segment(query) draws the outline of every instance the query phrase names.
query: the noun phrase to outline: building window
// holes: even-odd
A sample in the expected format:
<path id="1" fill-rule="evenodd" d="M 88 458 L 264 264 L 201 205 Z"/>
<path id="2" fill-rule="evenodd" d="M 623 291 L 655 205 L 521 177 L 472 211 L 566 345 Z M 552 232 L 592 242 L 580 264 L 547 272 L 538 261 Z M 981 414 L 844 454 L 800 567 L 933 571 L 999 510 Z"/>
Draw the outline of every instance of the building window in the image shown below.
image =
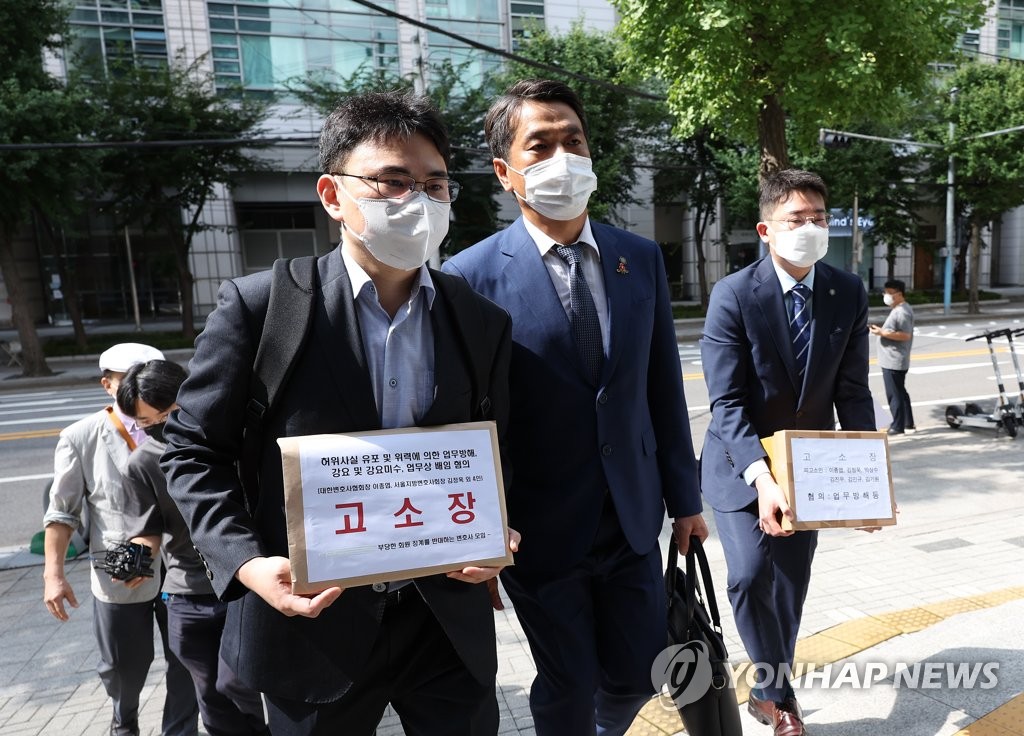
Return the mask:
<path id="1" fill-rule="evenodd" d="M 291 258 L 321 254 L 332 247 L 326 243 L 324 251 L 318 248 L 315 226 L 315 205 L 302 206 L 253 204 L 238 204 L 237 209 L 244 270 L 246 274 L 271 268 L 277 258 Z"/>
<path id="2" fill-rule="evenodd" d="M 168 54 L 165 27 L 161 0 L 77 0 L 70 16 L 72 34 L 68 45 L 67 62 L 72 65 L 81 62 L 88 66 L 95 66 L 106 71 L 112 62 L 131 62 L 141 67 L 158 68 L 167 66 Z"/>
<path id="3" fill-rule="evenodd" d="M 249 91 L 283 92 L 287 89 L 287 83 L 303 77 L 307 71 L 324 70 L 348 77 L 361 68 L 398 73 L 398 32 L 396 20 L 372 12 L 354 3 L 343 1 L 330 3 L 325 0 L 271 0 L 263 2 L 207 2 L 215 76 L 219 89 L 240 86 Z M 394 8 L 395 0 L 381 0 L 381 6 Z"/>
<path id="4" fill-rule="evenodd" d="M 517 50 L 524 39 L 529 38 L 544 27 L 544 0 L 514 0 L 510 5 L 511 30 L 513 43 L 513 50 Z"/>

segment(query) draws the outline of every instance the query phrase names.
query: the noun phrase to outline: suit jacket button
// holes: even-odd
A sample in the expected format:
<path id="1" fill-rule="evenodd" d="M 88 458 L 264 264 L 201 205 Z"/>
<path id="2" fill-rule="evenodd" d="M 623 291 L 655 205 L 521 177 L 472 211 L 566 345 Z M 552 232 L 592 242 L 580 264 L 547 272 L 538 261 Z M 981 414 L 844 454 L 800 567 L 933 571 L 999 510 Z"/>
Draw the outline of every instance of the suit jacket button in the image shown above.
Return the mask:
<path id="1" fill-rule="evenodd" d="M 610 456 L 613 451 L 611 445 L 606 444 L 601 447 L 601 452 L 603 456 Z"/>
<path id="2" fill-rule="evenodd" d="M 598 404 L 603 405 L 609 401 L 608 396 L 606 392 L 602 390 L 600 394 L 599 394 L 597 398 Z"/>
<path id="3" fill-rule="evenodd" d="M 372 587 L 373 591 L 379 593 L 383 593 L 387 591 L 387 583 L 378 582 L 373 584 Z"/>

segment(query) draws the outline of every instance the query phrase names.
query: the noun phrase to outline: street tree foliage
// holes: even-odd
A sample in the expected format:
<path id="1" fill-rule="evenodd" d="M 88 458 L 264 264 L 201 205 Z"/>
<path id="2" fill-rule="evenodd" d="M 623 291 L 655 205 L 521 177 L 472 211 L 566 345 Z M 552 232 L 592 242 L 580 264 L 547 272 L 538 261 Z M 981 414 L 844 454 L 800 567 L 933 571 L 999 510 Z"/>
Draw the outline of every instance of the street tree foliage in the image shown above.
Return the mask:
<path id="1" fill-rule="evenodd" d="M 887 119 L 894 97 L 923 91 L 932 75 L 930 64 L 952 59 L 956 42 L 965 30 L 978 26 L 986 5 L 985 0 L 858 0 L 824 6 L 805 0 L 734 0 L 708 3 L 695 0 L 610 0 L 623 16 L 619 27 L 635 64 L 667 81 L 669 105 L 676 118 L 676 133 L 685 138 L 706 126 L 733 139 L 759 146 L 761 174 L 789 167 L 789 141 L 795 149 L 810 150 L 819 126 L 840 127 L 861 118 L 866 107 L 879 122 Z"/>
<path id="2" fill-rule="evenodd" d="M 687 139 L 679 139 L 666 135 L 661 145 L 653 153 L 652 157 L 656 170 L 654 178 L 654 204 L 669 205 L 681 204 L 689 210 L 690 234 L 695 249 L 699 299 L 702 307 L 707 308 L 710 292 L 710 286 L 707 275 L 707 246 L 727 246 L 726 240 L 708 242 L 708 232 L 718 218 L 719 204 L 731 192 L 746 191 L 745 182 L 753 178 L 754 166 L 744 170 L 740 162 L 743 158 L 742 147 L 713 135 L 706 127 Z M 752 204 L 756 213 L 756 185 L 753 195 L 745 204 Z M 682 274 L 669 272 L 669 281 L 681 280 Z M 673 247 L 683 247 L 680 242 Z"/>
<path id="3" fill-rule="evenodd" d="M 668 138 L 670 117 L 663 103 L 605 85 L 589 83 L 572 76 L 545 71 L 514 61 L 495 80 L 499 92 L 520 79 L 541 77 L 559 80 L 571 87 L 581 97 L 589 128 L 588 143 L 599 187 L 589 200 L 589 212 L 595 219 L 612 221 L 622 225 L 628 225 L 623 209 L 642 203 L 631 194 L 638 177 L 637 170 L 645 152 Z M 619 39 L 613 34 L 586 30 L 581 22 L 575 22 L 565 34 L 553 35 L 538 27 L 533 29 L 517 51 L 519 55 L 535 61 L 557 66 L 574 73 L 631 89 L 640 88 L 643 92 L 643 78 L 638 70 L 627 68 Z"/>
<path id="4" fill-rule="evenodd" d="M 955 124 L 954 142 L 951 148 L 956 168 L 956 194 L 958 205 L 966 214 L 969 227 L 968 275 L 969 313 L 979 312 L 978 288 L 983 229 L 991 223 L 998 222 L 1003 212 L 1024 205 L 1024 131 L 1011 131 L 983 137 L 978 136 L 1024 124 L 1024 67 L 1018 64 L 1000 63 L 971 63 L 963 65 L 948 80 L 947 93 L 943 95 L 942 118 Z M 957 94 L 948 94 L 954 88 Z"/>
<path id="5" fill-rule="evenodd" d="M 483 84 L 471 84 L 467 74 L 468 64 L 456 65 L 446 60 L 428 69 L 430 83 L 426 93 L 439 109 L 448 129 L 453 150 L 448 173 L 463 185 L 458 198 L 452 205 L 453 218 L 442 252 L 453 254 L 492 234 L 498 227 L 494 198 L 499 187 L 490 165 L 490 159 L 483 140 L 483 117 L 493 96 L 493 86 L 485 80 Z M 414 90 L 414 80 L 383 71 L 362 67 L 347 76 L 315 71 L 289 82 L 289 91 L 302 102 L 326 117 L 342 98 L 375 91 Z"/>
<path id="6" fill-rule="evenodd" d="M 45 144 L 76 139 L 88 124 L 88 112 L 75 90 L 69 89 L 45 73 L 42 64 L 43 52 L 56 47 L 65 28 L 67 9 L 59 0 L 0 0 L 0 126 L 0 144 Z M 68 182 L 75 180 L 81 158 L 74 153 L 49 147 L 0 151 L 0 199 L 0 268 L 22 350 L 23 376 L 50 375 L 31 311 L 25 276 L 19 272 L 14 240 L 34 216 L 41 214 L 55 218 L 70 212 L 74 206 L 68 195 Z"/>
<path id="7" fill-rule="evenodd" d="M 188 258 L 192 244 L 197 234 L 219 226 L 204 220 L 204 209 L 215 197 L 219 186 L 230 190 L 246 175 L 267 168 L 258 155 L 259 144 L 239 145 L 236 140 L 258 138 L 268 110 L 265 101 L 253 97 L 217 95 L 211 75 L 202 70 L 203 58 L 189 65 L 174 62 L 163 68 L 144 68 L 129 64 L 111 67 L 105 76 L 98 76 L 92 91 L 103 112 L 94 132 L 99 140 L 140 144 L 135 146 L 116 146 L 106 149 L 102 168 L 109 177 L 109 202 L 120 224 L 139 223 L 153 234 L 167 236 L 177 272 L 182 312 L 182 327 L 185 337 L 195 337 L 193 279 Z M 155 142 L 199 141 L 203 144 L 151 145 Z"/>

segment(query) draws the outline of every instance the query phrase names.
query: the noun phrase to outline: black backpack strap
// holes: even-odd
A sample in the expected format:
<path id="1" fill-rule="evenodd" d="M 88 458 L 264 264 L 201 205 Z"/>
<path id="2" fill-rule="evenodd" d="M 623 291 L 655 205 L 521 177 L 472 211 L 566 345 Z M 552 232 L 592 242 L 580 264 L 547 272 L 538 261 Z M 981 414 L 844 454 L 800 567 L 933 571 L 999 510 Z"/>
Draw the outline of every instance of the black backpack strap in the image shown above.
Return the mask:
<path id="1" fill-rule="evenodd" d="M 450 311 L 458 340 L 470 372 L 472 401 L 477 413 L 473 420 L 489 420 L 494 419 L 490 397 L 484 392 L 489 383 L 489 367 L 478 360 L 472 346 L 482 344 L 485 329 L 481 308 L 467 282 L 460 278 L 432 270 L 431 275 L 436 288 L 440 290 L 451 307 Z"/>
<path id="2" fill-rule="evenodd" d="M 239 471 L 250 512 L 255 510 L 258 493 L 259 466 L 265 419 L 272 408 L 282 386 L 286 383 L 310 329 L 315 299 L 316 275 L 316 256 L 291 259 L 277 259 L 273 266 L 272 279 L 267 309 L 250 380 L 250 396 L 245 412 L 242 450 Z"/>

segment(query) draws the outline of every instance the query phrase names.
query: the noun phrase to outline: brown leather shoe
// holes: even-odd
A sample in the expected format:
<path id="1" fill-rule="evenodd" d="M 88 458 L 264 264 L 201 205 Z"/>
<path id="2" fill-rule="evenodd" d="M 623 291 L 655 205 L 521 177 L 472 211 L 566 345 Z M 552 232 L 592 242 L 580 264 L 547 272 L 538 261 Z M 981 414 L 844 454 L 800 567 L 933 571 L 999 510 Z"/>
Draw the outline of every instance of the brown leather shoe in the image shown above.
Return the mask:
<path id="1" fill-rule="evenodd" d="M 761 723 L 767 725 L 772 725 L 775 711 L 775 705 L 772 701 L 754 697 L 752 693 L 748 698 L 748 713 Z"/>
<path id="2" fill-rule="evenodd" d="M 748 700 L 748 713 L 761 723 L 773 726 L 773 736 L 807 736 L 808 732 L 804 726 L 802 712 L 795 698 L 790 698 L 781 703 L 779 703 L 750 696 Z"/>

